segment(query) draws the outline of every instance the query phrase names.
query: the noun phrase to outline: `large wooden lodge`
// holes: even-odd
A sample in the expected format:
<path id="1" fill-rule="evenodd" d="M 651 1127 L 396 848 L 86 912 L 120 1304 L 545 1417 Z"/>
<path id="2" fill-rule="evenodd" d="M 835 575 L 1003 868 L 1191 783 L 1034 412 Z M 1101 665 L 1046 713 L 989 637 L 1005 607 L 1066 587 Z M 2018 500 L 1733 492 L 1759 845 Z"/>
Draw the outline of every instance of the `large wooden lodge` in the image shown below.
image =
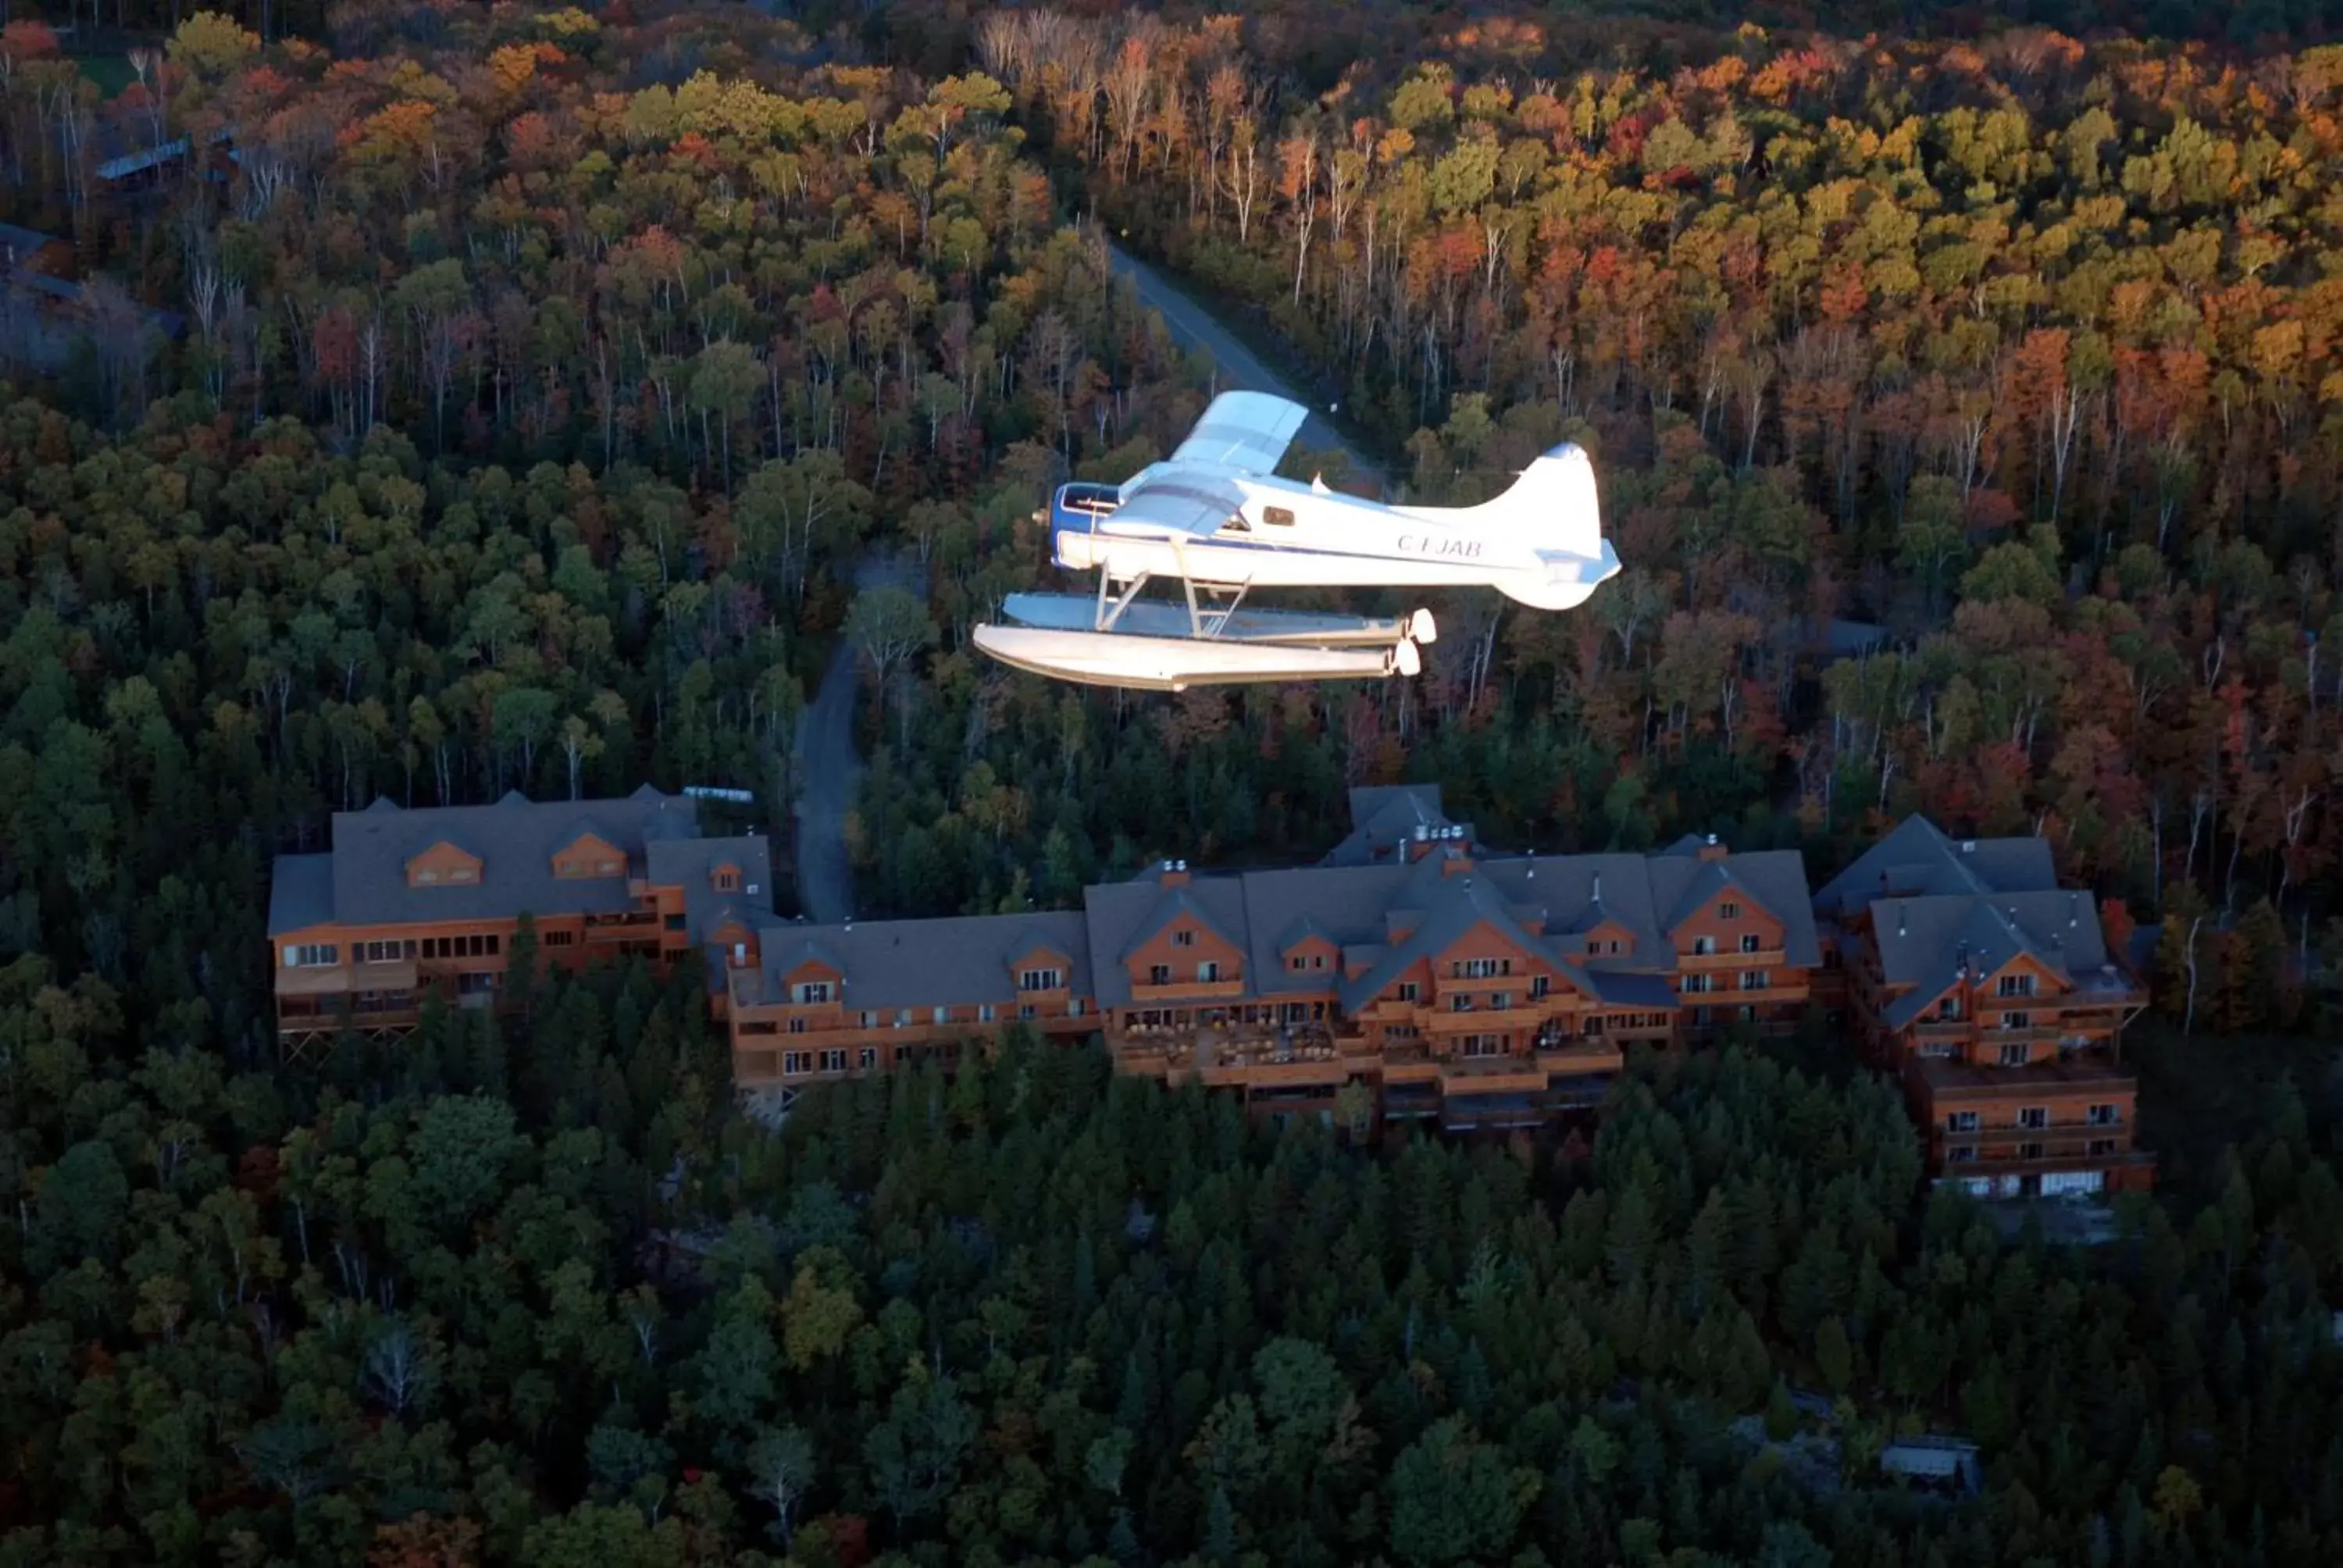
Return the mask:
<path id="1" fill-rule="evenodd" d="M 699 965 L 729 1039 L 738 1085 L 789 1098 L 806 1086 L 958 1051 L 1013 1024 L 1071 1041 L 1101 1038 L 1120 1070 L 1237 1092 L 1264 1115 L 1363 1113 L 1458 1131 L 1532 1128 L 1595 1107 L 1631 1044 L 1694 1045 L 1736 1028 L 1781 1034 L 1814 1017 L 1850 1031 L 1903 1085 L 1936 1174 L 1996 1197 L 2146 1186 L 2154 1162 L 2134 1144 L 2136 1081 L 2119 1060 L 2119 1033 L 2145 999 L 2108 950 L 2097 900 L 2055 884 L 2047 845 L 2036 839 L 1954 841 L 1924 819 L 1908 819 L 1815 894 L 1795 851 L 1735 852 L 1714 839 L 1687 838 L 1654 854 L 1499 855 L 1444 814 L 1434 785 L 1354 789 L 1353 834 L 1318 866 L 1212 875 L 1165 861 L 1131 880 L 1088 888 L 1081 911 L 810 925 L 772 915 L 768 839 L 701 836 L 696 801 L 645 789 L 624 799 L 404 810 L 387 801 L 335 818 L 329 852 L 279 857 L 271 911 L 280 1040 L 296 1055 L 345 1028 L 389 1033 L 413 1028 L 430 990 L 457 1006 L 494 1006 L 525 913 L 544 961 L 562 967 L 633 952 L 662 971 Z"/>

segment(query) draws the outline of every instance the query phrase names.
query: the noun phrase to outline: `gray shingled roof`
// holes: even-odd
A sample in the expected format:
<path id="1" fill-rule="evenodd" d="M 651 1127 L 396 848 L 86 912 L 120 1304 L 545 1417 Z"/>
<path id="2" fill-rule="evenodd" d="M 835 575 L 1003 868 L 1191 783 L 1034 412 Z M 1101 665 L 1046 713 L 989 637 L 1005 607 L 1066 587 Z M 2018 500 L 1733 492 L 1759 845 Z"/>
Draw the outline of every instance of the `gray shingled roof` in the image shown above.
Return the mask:
<path id="1" fill-rule="evenodd" d="M 1017 997 L 1014 960 L 1040 944 L 1054 948 L 1071 959 L 1075 995 L 1086 995 L 1081 983 L 1091 966 L 1084 916 L 1071 912 L 865 922 L 827 926 L 772 924 L 761 931 L 765 995 L 775 1002 L 784 998 L 789 975 L 808 955 L 818 956 L 842 976 L 842 1003 L 850 1011 L 986 1003 L 1013 1004 Z"/>
<path id="2" fill-rule="evenodd" d="M 644 859 L 649 879 L 656 884 L 685 888 L 687 925 L 695 941 L 707 942 L 728 920 L 751 930 L 771 914 L 772 885 L 769 840 L 759 836 L 736 839 L 655 839 L 647 843 Z M 729 862 L 740 871 L 740 887 L 731 894 L 719 892 L 712 882 L 716 867 Z"/>
<path id="3" fill-rule="evenodd" d="M 1919 1016 L 1956 982 L 1965 960 L 1979 977 L 1992 976 L 2020 953 L 2032 957 L 2062 982 L 2090 991 L 2127 989 L 2107 950 L 2095 899 L 2082 891 L 2053 890 L 1882 899 L 1873 906 L 1873 926 L 1884 980 L 1890 988 L 1910 987 L 1884 1009 L 1884 1021 L 1897 1029 Z"/>
<path id="4" fill-rule="evenodd" d="M 1850 919 L 1883 895 L 1930 896 L 2053 890 L 2057 885 L 2048 841 L 2035 837 L 1953 840 L 1926 817 L 1909 816 L 1815 894 L 1814 906 L 1827 918 Z"/>
<path id="5" fill-rule="evenodd" d="M 329 853 L 277 858 L 270 915 L 271 934 L 331 921 L 357 926 L 429 920 L 510 920 L 523 913 L 619 913 L 636 906 L 626 887 L 629 875 L 686 888 L 689 930 L 700 940 L 730 912 L 752 926 L 770 910 L 769 843 L 761 838 L 699 839 L 696 800 L 645 787 L 621 800 L 535 802 L 512 790 L 494 805 L 406 809 L 381 797 L 361 811 L 335 813 Z M 481 860 L 481 878 L 477 883 L 409 887 L 406 869 L 411 858 L 444 841 Z M 607 840 L 628 859 L 621 875 L 563 879 L 553 875 L 555 855 L 587 832 Z M 743 886 L 737 895 L 718 894 L 709 880 L 711 867 L 727 859 L 741 867 Z"/>
<path id="6" fill-rule="evenodd" d="M 273 938 L 333 920 L 332 855 L 326 853 L 277 856 L 275 861 L 268 919 L 268 934 Z"/>
<path id="7" fill-rule="evenodd" d="M 1098 1002 L 1106 1007 L 1128 1004 L 1131 995 L 1126 955 L 1183 911 L 1192 912 L 1199 920 L 1242 953 L 1251 954 L 1252 945 L 1242 879 L 1235 877 L 1195 877 L 1185 884 L 1164 888 L 1160 866 L 1127 882 L 1091 886 L 1083 890 L 1087 952 L 1097 956 L 1096 972 L 1091 976 Z M 1263 970 L 1249 958 L 1248 979 L 1259 983 Z"/>
<path id="8" fill-rule="evenodd" d="M 1351 788 L 1348 798 L 1353 830 L 1326 856 L 1322 863 L 1328 866 L 1357 866 L 1373 863 L 1400 844 L 1414 838 L 1419 829 L 1431 832 L 1461 827 L 1463 843 L 1472 842 L 1471 825 L 1454 823 L 1444 813 L 1441 788 L 1436 782 L 1384 786 L 1361 786 Z"/>

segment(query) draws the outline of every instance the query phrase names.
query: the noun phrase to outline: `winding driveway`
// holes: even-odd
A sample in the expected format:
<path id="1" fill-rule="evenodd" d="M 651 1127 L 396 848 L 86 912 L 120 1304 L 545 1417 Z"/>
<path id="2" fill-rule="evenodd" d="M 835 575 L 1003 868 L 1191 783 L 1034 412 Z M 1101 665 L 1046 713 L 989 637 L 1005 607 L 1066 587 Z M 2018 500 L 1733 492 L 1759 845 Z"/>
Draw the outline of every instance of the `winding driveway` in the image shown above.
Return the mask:
<path id="1" fill-rule="evenodd" d="M 1309 398 L 1257 357 L 1224 325 L 1157 268 L 1136 258 L 1108 239 L 1106 248 L 1112 273 L 1131 281 L 1142 304 L 1161 314 L 1174 340 L 1188 350 L 1202 347 L 1213 358 L 1220 389 L 1254 390 L 1274 394 L 1312 409 L 1295 439 L 1304 447 L 1343 452 L 1356 475 L 1381 486 L 1384 477 L 1382 467 L 1343 435 Z"/>

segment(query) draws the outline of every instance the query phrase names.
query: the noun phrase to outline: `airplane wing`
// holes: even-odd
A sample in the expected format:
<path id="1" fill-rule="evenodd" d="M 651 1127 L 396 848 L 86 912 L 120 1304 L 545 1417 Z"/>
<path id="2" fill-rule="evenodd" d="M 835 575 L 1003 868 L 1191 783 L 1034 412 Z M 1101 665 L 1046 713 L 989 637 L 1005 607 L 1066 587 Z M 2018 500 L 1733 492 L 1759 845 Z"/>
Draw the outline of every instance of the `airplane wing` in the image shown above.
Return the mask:
<path id="1" fill-rule="evenodd" d="M 1247 475 L 1271 474 L 1308 415 L 1303 406 L 1264 393 L 1233 390 L 1216 397 L 1191 433 L 1169 460 L 1170 465 L 1192 464 L 1216 467 Z"/>
<path id="2" fill-rule="evenodd" d="M 1214 533 L 1243 507 L 1244 494 L 1227 480 L 1195 471 L 1161 470 L 1121 501 L 1111 516 L 1115 529 L 1135 523 L 1202 537 Z"/>

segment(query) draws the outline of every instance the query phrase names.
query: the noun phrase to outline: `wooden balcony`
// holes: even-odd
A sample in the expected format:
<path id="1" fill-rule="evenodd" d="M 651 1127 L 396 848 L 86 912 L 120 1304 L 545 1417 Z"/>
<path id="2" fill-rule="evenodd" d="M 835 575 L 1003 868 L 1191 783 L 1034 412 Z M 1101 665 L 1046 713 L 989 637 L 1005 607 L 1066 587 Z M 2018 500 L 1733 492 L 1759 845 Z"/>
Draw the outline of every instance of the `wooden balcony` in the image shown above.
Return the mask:
<path id="1" fill-rule="evenodd" d="M 1550 1006 L 1542 1003 L 1516 1006 L 1504 1009 L 1475 1008 L 1463 1011 L 1425 1010 L 1421 1023 L 1427 1031 L 1440 1036 L 1537 1030 L 1552 1017 Z"/>
<path id="2" fill-rule="evenodd" d="M 1974 1148 L 1976 1161 L 2014 1161 L 2021 1158 L 2017 1151 L 2027 1144 L 2040 1147 L 2042 1158 L 2070 1161 L 2088 1157 L 2092 1144 L 2110 1141 L 2122 1152 L 2132 1149 L 2132 1129 L 2125 1123 L 2086 1125 L 2069 1121 L 2046 1128 L 2020 1129 L 2005 1125 L 1987 1127 L 1964 1133 L 1934 1128 L 1930 1133 L 1932 1157 L 1942 1160 L 1948 1150 L 1958 1147 Z"/>
<path id="3" fill-rule="evenodd" d="M 1241 979 L 1200 980 L 1192 977 L 1184 980 L 1176 979 L 1161 984 L 1134 983 L 1131 988 L 1132 1004 L 1174 1002 L 1188 1000 L 1237 998 L 1247 994 L 1245 981 Z"/>
<path id="4" fill-rule="evenodd" d="M 2046 1150 L 2043 1158 L 2034 1159 L 1977 1157 L 1972 1160 L 1934 1161 L 1937 1175 L 1952 1180 L 2052 1174 L 2089 1169 L 2111 1172 L 2155 1168 L 2157 1158 L 2151 1151 L 2127 1150 L 2099 1155 L 2054 1153 Z"/>
<path id="5" fill-rule="evenodd" d="M 1608 1037 L 1538 1049 L 1534 1055 L 1542 1071 L 1552 1077 L 1614 1072 L 1623 1070 L 1624 1063 L 1624 1053 L 1616 1044 L 1608 1042 Z"/>
<path id="6" fill-rule="evenodd" d="M 327 997 L 367 991 L 410 992 L 417 985 L 417 967 L 416 960 L 403 959 L 395 960 L 278 969 L 273 988 L 278 998 Z"/>
<path id="7" fill-rule="evenodd" d="M 1733 950 L 1703 954 L 1685 951 L 1678 955 L 1680 969 L 1689 970 L 1715 970 L 1728 969 L 1781 967 L 1788 963 L 1785 948 L 1775 947 L 1750 952 Z"/>
<path id="8" fill-rule="evenodd" d="M 1444 1097 L 1503 1094 L 1534 1095 L 1543 1093 L 1548 1083 L 1548 1072 L 1534 1060 L 1516 1056 L 1455 1060 L 1441 1064 L 1438 1081 Z"/>

